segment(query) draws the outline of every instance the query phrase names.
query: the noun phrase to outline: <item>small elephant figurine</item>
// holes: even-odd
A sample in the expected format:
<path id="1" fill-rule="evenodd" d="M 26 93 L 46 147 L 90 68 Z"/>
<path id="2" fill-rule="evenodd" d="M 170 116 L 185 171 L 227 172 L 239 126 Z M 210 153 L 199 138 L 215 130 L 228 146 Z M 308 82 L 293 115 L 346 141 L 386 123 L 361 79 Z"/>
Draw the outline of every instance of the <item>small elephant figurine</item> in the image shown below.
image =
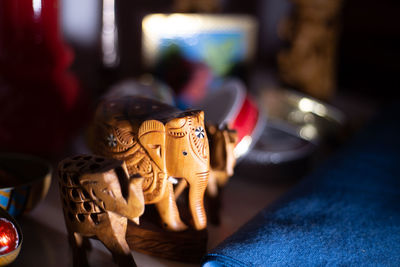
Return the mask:
<path id="1" fill-rule="evenodd" d="M 228 128 L 226 125 L 219 127 L 213 124 L 207 124 L 207 134 L 209 138 L 210 142 L 210 170 L 209 183 L 207 189 L 207 194 L 211 197 L 215 197 L 220 189 L 226 184 L 228 180 L 234 173 L 234 168 L 236 164 L 236 159 L 234 154 L 234 150 L 238 139 L 236 131 Z"/>
<path id="2" fill-rule="evenodd" d="M 177 183 L 179 179 L 184 179 L 190 185 L 189 192 L 189 206 L 193 221 L 193 225 L 196 230 L 203 230 L 207 224 L 203 200 L 208 181 L 209 171 L 209 148 L 207 136 L 204 127 L 204 112 L 199 110 L 181 111 L 173 107 L 151 99 L 134 96 L 126 96 L 121 98 L 111 99 L 106 99 L 98 105 L 93 122 L 88 131 L 88 146 L 96 154 L 118 159 L 125 161 L 129 175 L 138 174 L 144 178 L 143 189 L 145 204 L 155 204 L 162 221 L 162 226 L 171 231 L 181 231 L 187 229 L 186 223 L 182 222 L 175 200 L 173 185 Z"/>
<path id="3" fill-rule="evenodd" d="M 139 224 L 139 217 L 144 213 L 144 200 L 142 190 L 143 178 L 138 176 L 129 177 L 126 165 L 123 161 L 96 156 L 86 155 L 80 155 L 63 160 L 58 167 L 59 185 L 64 215 L 70 243 L 73 250 L 73 260 L 74 266 L 88 266 L 86 252 L 90 247 L 89 237 L 98 239 L 110 250 L 116 263 L 120 266 L 136 266 L 129 247 L 125 238 L 128 218 Z"/>

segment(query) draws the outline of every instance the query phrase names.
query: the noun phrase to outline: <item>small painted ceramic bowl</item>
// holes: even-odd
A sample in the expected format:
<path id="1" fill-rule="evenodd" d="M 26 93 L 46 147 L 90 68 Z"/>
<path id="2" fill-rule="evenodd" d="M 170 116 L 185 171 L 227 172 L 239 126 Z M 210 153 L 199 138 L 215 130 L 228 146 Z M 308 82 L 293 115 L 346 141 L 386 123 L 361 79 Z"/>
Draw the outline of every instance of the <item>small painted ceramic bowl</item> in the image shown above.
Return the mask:
<path id="1" fill-rule="evenodd" d="M 0 266 L 4 266 L 10 264 L 16 259 L 20 252 L 23 239 L 22 231 L 20 227 L 13 217 L 8 214 L 7 212 L 0 208 L 0 230 L 1 228 L 0 235 Z"/>
<path id="2" fill-rule="evenodd" d="M 47 194 L 51 180 L 51 165 L 45 160 L 32 156 L 21 154 L 0 154 L 0 207 L 7 211 L 12 216 L 17 216 L 25 212 L 32 210 Z"/>

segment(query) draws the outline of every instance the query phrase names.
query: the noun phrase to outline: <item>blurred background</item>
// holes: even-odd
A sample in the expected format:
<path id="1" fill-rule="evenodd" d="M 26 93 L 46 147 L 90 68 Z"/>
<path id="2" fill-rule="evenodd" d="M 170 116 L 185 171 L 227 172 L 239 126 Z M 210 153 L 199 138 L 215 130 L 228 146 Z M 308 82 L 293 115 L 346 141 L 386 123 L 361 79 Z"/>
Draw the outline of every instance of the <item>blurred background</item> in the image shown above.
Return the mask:
<path id="1" fill-rule="evenodd" d="M 89 94 L 96 97 L 106 91 L 112 84 L 131 78 L 137 78 L 144 73 L 151 73 L 169 85 L 174 91 L 179 93 L 178 85 L 165 76 L 177 75 L 169 72 L 194 72 L 192 66 L 190 70 L 176 59 L 171 59 L 180 67 L 168 72 L 162 69 L 165 64 L 151 65 L 146 54 L 155 52 L 146 52 L 148 40 L 142 29 L 142 22 L 146 15 L 154 13 L 176 13 L 236 15 L 243 15 L 253 23 L 250 27 L 251 43 L 246 49 L 251 50 L 250 54 L 223 77 L 238 77 L 245 85 L 247 90 L 258 97 L 270 88 L 288 88 L 323 101 L 345 113 L 346 123 L 342 125 L 348 135 L 356 130 L 376 112 L 380 106 L 385 106 L 396 96 L 399 85 L 397 74 L 400 69 L 398 45 L 400 34 L 400 26 L 396 21 L 396 14 L 400 7 L 395 1 L 386 0 L 378 4 L 373 1 L 360 1 L 356 0 L 338 1 L 334 4 L 324 1 L 284 1 L 272 0 L 243 2 L 234 0 L 205 1 L 203 5 L 190 1 L 104 1 L 103 5 L 97 1 L 87 1 L 83 4 L 78 1 L 61 1 L 61 25 L 65 40 L 75 52 L 75 60 L 71 67 Z M 110 63 L 104 62 L 105 26 L 113 28 L 110 48 L 115 59 Z M 109 9 L 115 11 L 112 17 L 107 23 Z M 244 20 L 239 17 L 233 24 L 239 25 Z M 169 32 L 173 32 L 176 25 L 172 25 Z M 217 29 L 218 22 L 212 22 Z M 178 75 L 182 80 L 186 78 Z"/>
<path id="2" fill-rule="evenodd" d="M 342 3 L 341 10 L 337 12 L 340 21 L 339 38 L 337 49 L 338 90 L 345 92 L 354 92 L 366 97 L 371 96 L 383 100 L 394 93 L 398 87 L 399 82 L 396 76 L 399 70 L 399 54 L 398 47 L 400 27 L 396 16 L 400 7 L 396 1 L 386 0 L 378 2 L 370 1 L 347 0 Z M 279 28 L 283 21 L 291 14 L 294 4 L 301 1 L 280 1 L 276 0 L 250 1 L 220 0 L 214 1 L 218 8 L 208 7 L 185 11 L 211 12 L 226 14 L 246 14 L 255 18 L 258 23 L 256 53 L 253 62 L 253 67 L 275 69 L 277 53 L 285 46 L 285 41 L 279 37 Z M 77 0 L 61 1 L 61 13 L 62 27 L 66 40 L 74 49 L 76 56 L 74 67 L 80 75 L 86 77 L 88 73 L 83 71 L 92 71 L 91 75 L 95 75 L 96 65 L 101 67 L 101 53 L 100 48 L 101 38 L 102 6 L 100 1 L 89 0 L 83 3 Z M 145 15 L 152 13 L 169 13 L 179 11 L 174 1 L 115 1 L 116 15 L 116 25 L 118 25 L 118 50 L 120 61 L 118 65 L 118 78 L 137 76 L 143 72 L 141 23 Z M 90 64 L 91 68 L 82 67 Z M 329 1 L 319 1 L 323 3 Z"/>
<path id="3" fill-rule="evenodd" d="M 242 61 L 236 60 L 235 66 L 221 76 L 238 77 L 245 85 L 247 90 L 257 95 L 267 87 L 289 88 L 332 104 L 347 114 L 350 127 L 357 127 L 371 115 L 378 106 L 383 105 L 398 93 L 399 81 L 397 77 L 400 53 L 398 49 L 400 26 L 395 17 L 400 7 L 396 1 L 385 0 L 380 2 L 351 0 L 338 1 L 334 5 L 328 1 L 272 0 L 258 1 L 214 0 L 198 4 L 193 1 L 134 1 L 112 0 L 96 1 L 60 0 L 57 11 L 48 18 L 44 13 L 43 20 L 32 19 L 33 39 L 18 37 L 29 33 L 21 31 L 25 22 L 17 23 L 19 16 L 25 15 L 15 6 L 3 4 L 2 13 L 14 9 L 13 15 L 4 15 L 1 24 L 3 28 L 0 51 L 2 78 L 1 100 L 3 104 L 0 138 L 0 146 L 5 150 L 17 150 L 47 155 L 59 152 L 63 144 L 67 144 L 72 135 L 67 133 L 82 127 L 89 118 L 97 98 L 118 82 L 150 73 L 179 93 L 179 86 L 165 76 L 185 79 L 180 72 L 194 73 L 196 69 L 193 64 L 188 67 L 176 58 L 169 59 L 180 67 L 168 71 L 168 62 L 149 63 L 148 54 L 157 52 L 148 50 L 148 41 L 142 29 L 142 22 L 146 15 L 154 13 L 182 13 L 243 15 L 233 19 L 228 31 L 236 32 L 235 25 L 240 25 L 244 18 L 250 26 L 246 29 L 241 29 L 246 35 L 239 37 L 247 46 L 242 48 Z M 47 60 L 57 63 L 46 69 L 61 69 L 58 82 L 65 87 L 59 96 L 51 96 L 50 84 L 42 85 L 30 75 L 29 85 L 19 84 L 23 76 L 40 67 Z M 33 126 L 23 119 L 34 114 L 22 110 L 36 109 L 40 106 L 42 117 L 61 116 L 63 123 L 54 122 L 55 118 L 50 118 L 48 123 L 36 122 Z M 23 126 L 33 132 L 36 140 L 48 139 L 42 150 L 30 143 L 18 145 L 24 139 Z M 45 13 L 49 1 L 25 1 L 31 7 L 38 3 Z M 58 141 L 43 135 L 43 128 L 59 136 L 66 135 Z M 59 31 L 52 29 L 53 33 L 38 30 L 46 24 L 53 24 Z M 57 39 L 59 46 L 52 41 L 43 41 L 39 38 Z M 18 52 L 17 42 L 27 44 L 19 47 L 24 53 Z M 65 72 L 72 73 L 73 77 L 61 77 Z M 57 101 L 64 101 L 66 106 L 54 105 Z M 64 128 L 66 121 L 71 124 L 64 130 L 51 130 Z M 14 25 L 9 32 L 5 27 L 10 23 Z M 12 92 L 12 88 L 21 88 L 20 93 Z M 36 58 L 29 55 L 35 51 L 32 47 L 36 47 Z M 217 29 L 220 22 L 216 21 L 212 22 Z M 21 93 L 31 86 L 30 93 Z M 44 94 L 34 101 L 33 90 L 36 96 Z M 50 47 L 52 51 L 46 56 L 46 50 Z M 28 49 L 30 41 L 35 45 Z M 215 62 L 223 60 L 221 55 Z M 27 64 L 22 55 L 29 59 Z M 21 111 L 18 105 L 24 106 Z"/>
<path id="4" fill-rule="evenodd" d="M 65 156 L 88 151 L 85 140 L 85 133 L 100 97 L 125 92 L 147 95 L 182 109 L 191 108 L 205 108 L 207 116 L 214 119 L 216 124 L 225 124 L 239 132 L 240 155 L 234 177 L 225 189 L 220 216 L 222 228 L 211 226 L 209 249 L 222 241 L 265 206 L 270 204 L 291 188 L 307 173 L 342 146 L 383 108 L 398 99 L 400 63 L 400 25 L 398 18 L 400 2 L 392 0 L 373 1 L 369 0 L 203 0 L 101 0 L 0 0 L 0 153 L 26 153 L 47 159 L 53 167 Z M 60 204 L 53 204 L 53 199 L 58 199 L 54 178 L 47 203 L 33 215 L 34 221 L 24 219 L 26 228 L 63 230 L 46 219 L 39 219 L 40 228 L 35 219 L 61 213 Z M 48 245 L 52 240 L 42 235 Z M 22 257 L 22 263 L 32 256 Z"/>

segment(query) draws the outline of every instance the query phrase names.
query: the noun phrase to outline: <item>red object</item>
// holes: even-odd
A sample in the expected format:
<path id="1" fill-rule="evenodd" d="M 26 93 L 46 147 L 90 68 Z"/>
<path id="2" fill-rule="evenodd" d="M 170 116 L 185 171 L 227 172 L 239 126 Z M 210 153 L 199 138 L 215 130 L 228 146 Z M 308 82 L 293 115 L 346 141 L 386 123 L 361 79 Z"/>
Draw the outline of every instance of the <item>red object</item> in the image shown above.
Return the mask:
<path id="1" fill-rule="evenodd" d="M 238 144 L 245 136 L 250 136 L 254 142 L 255 142 L 258 137 L 258 129 L 262 127 L 264 119 L 260 113 L 257 104 L 252 100 L 250 95 L 246 91 L 245 87 L 239 80 L 231 79 L 224 82 L 222 86 L 210 93 L 197 108 L 203 109 L 206 114 L 206 120 L 219 124 L 227 124 L 232 129 L 236 130 L 238 134 Z"/>
<path id="2" fill-rule="evenodd" d="M 14 250 L 18 247 L 19 241 L 19 237 L 16 229 L 12 223 L 6 219 L 2 218 L 0 218 L 0 255 L 6 254 Z"/>
<path id="3" fill-rule="evenodd" d="M 76 78 L 66 70 L 72 62 L 73 54 L 62 41 L 58 21 L 58 0 L 14 0 L 10 1 L 0 1 L 0 139 L 0 149 L 39 154 L 57 154 L 67 143 L 73 129 L 77 127 L 77 117 L 82 117 L 77 111 L 81 93 Z"/>
<path id="4" fill-rule="evenodd" d="M 242 138 L 248 135 L 251 136 L 256 127 L 257 123 L 259 119 L 259 112 L 257 107 L 255 103 L 250 99 L 248 95 L 247 95 L 238 114 L 230 126 L 231 128 L 236 130 L 238 134 L 238 141 L 239 143 L 242 139 Z"/>

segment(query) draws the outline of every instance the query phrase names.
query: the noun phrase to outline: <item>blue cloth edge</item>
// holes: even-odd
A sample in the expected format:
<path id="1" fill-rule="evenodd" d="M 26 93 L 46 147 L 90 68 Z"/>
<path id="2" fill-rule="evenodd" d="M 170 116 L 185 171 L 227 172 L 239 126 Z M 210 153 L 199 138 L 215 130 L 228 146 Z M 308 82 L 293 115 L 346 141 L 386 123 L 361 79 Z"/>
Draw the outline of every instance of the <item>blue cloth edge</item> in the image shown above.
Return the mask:
<path id="1" fill-rule="evenodd" d="M 222 266 L 239 266 L 246 267 L 250 264 L 246 264 L 240 261 L 225 255 L 211 253 L 204 256 L 201 261 L 202 263 L 201 267 L 202 266 L 205 266 L 207 263 L 207 266 L 213 266 L 217 267 Z M 220 261 L 221 258 L 225 260 L 224 261 Z M 219 265 L 215 265 L 216 262 Z M 250 265 L 250 266 L 254 266 L 252 265 Z M 228 263 L 229 265 L 226 264 Z"/>

